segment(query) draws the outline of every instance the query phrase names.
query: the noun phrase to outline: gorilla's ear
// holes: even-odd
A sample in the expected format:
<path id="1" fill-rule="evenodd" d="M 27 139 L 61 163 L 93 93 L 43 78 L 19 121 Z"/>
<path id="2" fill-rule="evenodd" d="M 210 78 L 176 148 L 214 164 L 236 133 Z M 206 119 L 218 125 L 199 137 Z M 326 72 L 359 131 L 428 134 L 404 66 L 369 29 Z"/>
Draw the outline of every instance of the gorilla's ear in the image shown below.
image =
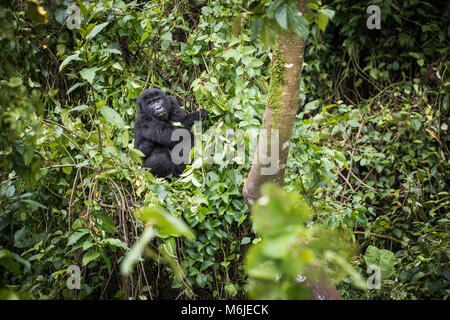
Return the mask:
<path id="1" fill-rule="evenodd" d="M 173 122 L 180 122 L 187 114 L 187 113 L 184 109 L 180 108 L 180 107 L 177 101 L 174 97 L 171 96 L 167 96 L 167 97 L 171 104 L 171 109 L 169 117 L 169 120 Z"/>

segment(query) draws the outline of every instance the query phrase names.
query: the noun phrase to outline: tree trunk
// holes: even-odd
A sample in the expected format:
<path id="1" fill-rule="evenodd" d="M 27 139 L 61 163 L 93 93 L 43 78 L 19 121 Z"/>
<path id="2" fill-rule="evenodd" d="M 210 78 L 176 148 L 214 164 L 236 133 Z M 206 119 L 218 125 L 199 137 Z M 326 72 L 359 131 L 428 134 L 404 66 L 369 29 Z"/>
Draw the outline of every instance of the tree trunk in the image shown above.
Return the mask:
<path id="1" fill-rule="evenodd" d="M 282 186 L 284 182 L 285 170 L 289 149 L 289 142 L 292 135 L 292 130 L 299 105 L 298 96 L 300 85 L 301 70 L 303 61 L 304 41 L 297 35 L 291 33 L 279 35 L 273 52 L 272 61 L 271 76 L 268 95 L 268 103 L 265 111 L 262 130 L 250 172 L 244 184 L 243 193 L 244 198 L 250 209 L 253 204 L 260 196 L 260 188 L 263 183 L 268 182 L 274 182 Z M 276 168 L 274 173 L 267 169 L 268 158 Z M 304 11 L 306 1 L 298 1 L 302 5 L 298 7 L 302 13 Z M 267 137 L 273 137 L 276 141 L 267 141 L 264 132 L 267 132 Z M 271 150 L 271 154 L 267 155 L 265 150 Z"/>
<path id="2" fill-rule="evenodd" d="M 268 96 L 268 101 L 264 115 L 263 124 L 251 169 L 245 182 L 242 194 L 249 208 L 253 206 L 254 202 L 261 196 L 260 189 L 265 182 L 274 182 L 281 186 L 284 185 L 285 170 L 289 151 L 289 145 L 296 116 L 299 106 L 298 94 L 300 87 L 300 81 L 305 43 L 301 37 L 291 32 L 287 34 L 279 34 L 274 46 Z M 307 281 L 309 275 L 305 274 L 305 284 L 310 290 L 315 300 L 342 299 L 337 290 L 328 280 L 320 281 L 323 285 L 316 282 Z M 305 13 L 307 0 L 297 1 L 300 12 Z"/>

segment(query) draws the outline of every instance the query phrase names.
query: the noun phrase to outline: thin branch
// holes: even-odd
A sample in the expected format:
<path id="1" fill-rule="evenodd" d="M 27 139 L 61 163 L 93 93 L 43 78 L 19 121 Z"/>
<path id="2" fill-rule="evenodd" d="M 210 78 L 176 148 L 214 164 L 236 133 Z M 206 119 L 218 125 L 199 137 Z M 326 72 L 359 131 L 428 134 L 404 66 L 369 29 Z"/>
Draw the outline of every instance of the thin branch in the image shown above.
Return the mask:
<path id="1" fill-rule="evenodd" d="M 400 240 L 391 236 L 382 235 L 374 233 L 369 232 L 368 235 L 387 239 L 400 243 L 400 244 L 408 246 L 406 242 L 402 240 Z M 359 234 L 366 235 L 366 232 L 362 231 L 354 231 L 354 234 Z"/>

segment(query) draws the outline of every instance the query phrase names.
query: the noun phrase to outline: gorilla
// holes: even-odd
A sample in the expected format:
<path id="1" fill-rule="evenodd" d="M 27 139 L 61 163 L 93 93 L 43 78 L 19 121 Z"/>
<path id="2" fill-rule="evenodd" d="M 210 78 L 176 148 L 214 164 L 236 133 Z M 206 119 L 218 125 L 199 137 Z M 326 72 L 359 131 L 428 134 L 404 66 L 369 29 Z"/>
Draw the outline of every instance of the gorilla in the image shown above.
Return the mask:
<path id="1" fill-rule="evenodd" d="M 135 120 L 134 129 L 135 148 L 141 151 L 146 156 L 143 160 L 143 165 L 149 168 L 152 174 L 157 177 L 176 176 L 180 175 L 186 167 L 186 163 L 173 163 L 171 154 L 175 146 L 180 143 L 188 143 L 189 151 L 193 145 L 194 139 L 193 135 L 189 132 L 195 121 L 201 120 L 207 116 L 207 111 L 204 109 L 189 114 L 183 109 L 179 105 L 177 101 L 174 97 L 165 95 L 160 89 L 155 88 L 151 88 L 144 91 L 138 98 L 138 113 Z M 180 122 L 184 128 L 173 125 L 172 122 Z M 183 137 L 190 137 L 189 141 L 184 141 Z M 183 156 L 182 151 L 178 155 Z"/>

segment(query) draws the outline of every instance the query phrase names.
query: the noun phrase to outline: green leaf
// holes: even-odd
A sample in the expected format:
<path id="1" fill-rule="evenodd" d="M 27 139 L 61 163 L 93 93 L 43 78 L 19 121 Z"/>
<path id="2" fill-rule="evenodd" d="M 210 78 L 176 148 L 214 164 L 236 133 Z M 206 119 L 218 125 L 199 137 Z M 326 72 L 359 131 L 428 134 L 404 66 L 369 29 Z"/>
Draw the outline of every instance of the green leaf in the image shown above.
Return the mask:
<path id="1" fill-rule="evenodd" d="M 9 186 L 6 190 L 4 194 L 6 198 L 10 198 L 13 197 L 16 189 L 14 185 L 10 185 L 12 186 Z"/>
<path id="2" fill-rule="evenodd" d="M 180 236 L 182 235 L 193 239 L 193 234 L 189 227 L 180 219 L 176 217 L 171 214 L 166 212 L 162 208 L 147 206 L 140 209 L 136 213 L 137 217 L 146 224 L 152 225 L 156 225 L 158 228 L 158 234 L 163 233 L 167 235 L 174 236 Z"/>
<path id="3" fill-rule="evenodd" d="M 202 274 L 198 274 L 196 278 L 196 280 L 199 286 L 202 287 L 206 284 L 207 279 L 206 275 Z"/>
<path id="4" fill-rule="evenodd" d="M 69 112 L 78 111 L 82 111 L 88 108 L 88 106 L 86 105 L 81 105 L 76 107 L 75 107 L 69 110 Z"/>
<path id="5" fill-rule="evenodd" d="M 86 40 L 89 40 L 93 38 L 106 27 L 109 23 L 110 22 L 106 22 L 99 25 L 96 25 L 92 30 L 86 37 Z"/>
<path id="6" fill-rule="evenodd" d="M 309 25 L 307 20 L 303 17 L 295 16 L 292 20 L 292 22 L 290 19 L 289 26 L 290 30 L 291 30 L 299 36 L 304 40 L 308 37 L 309 31 Z"/>
<path id="7" fill-rule="evenodd" d="M 111 261 L 103 249 L 100 249 L 100 253 L 106 264 L 108 269 L 109 274 L 111 274 L 112 270 L 112 265 Z"/>
<path id="8" fill-rule="evenodd" d="M 87 81 L 91 84 L 92 84 L 96 73 L 99 69 L 98 67 L 94 67 L 92 68 L 85 68 L 80 71 L 80 73 L 81 77 Z"/>
<path id="9" fill-rule="evenodd" d="M 393 253 L 387 250 L 383 249 L 379 249 L 371 245 L 367 249 L 364 257 L 365 261 L 368 266 L 375 266 L 380 268 L 381 274 L 381 279 L 387 279 L 394 274 L 395 270 L 394 268 L 395 262 L 395 257 Z"/>
<path id="10" fill-rule="evenodd" d="M 82 265 L 84 266 L 88 264 L 88 263 L 97 259 L 100 255 L 101 254 L 97 251 L 91 250 L 84 255 L 82 259 Z"/>
<path id="11" fill-rule="evenodd" d="M 323 14 L 327 15 L 330 20 L 333 19 L 334 15 L 335 15 L 335 11 L 330 9 L 321 9 L 318 11 L 322 14 Z"/>
<path id="12" fill-rule="evenodd" d="M 161 39 L 168 41 L 173 41 L 172 34 L 171 32 L 168 32 L 164 33 L 161 37 Z"/>
<path id="13" fill-rule="evenodd" d="M 107 244 L 127 250 L 129 249 L 127 245 L 119 239 L 112 238 L 108 238 L 104 240 L 104 243 Z"/>
<path id="14" fill-rule="evenodd" d="M 304 108 L 304 112 L 307 113 L 318 108 L 320 105 L 320 100 L 314 100 L 312 101 L 307 103 Z"/>
<path id="15" fill-rule="evenodd" d="M 75 84 L 70 88 L 69 89 L 66 94 L 68 95 L 69 94 L 77 88 L 86 84 L 83 82 L 79 82 Z"/>
<path id="16" fill-rule="evenodd" d="M 316 11 L 320 10 L 319 9 L 319 6 L 315 3 L 311 2 L 307 4 L 307 7 Z"/>
<path id="17" fill-rule="evenodd" d="M 79 57 L 80 53 L 78 51 L 78 53 L 71 55 L 65 58 L 61 64 L 59 68 L 60 73 L 64 68 L 67 65 L 72 61 L 79 61 L 83 60 Z"/>
<path id="18" fill-rule="evenodd" d="M 411 125 L 417 132 L 420 129 L 422 122 L 420 118 L 411 118 Z"/>
<path id="19" fill-rule="evenodd" d="M 153 228 L 149 227 L 151 228 L 146 228 L 141 236 L 133 245 L 129 252 L 125 256 L 120 266 L 120 275 L 127 275 L 131 273 L 135 264 L 140 261 L 142 261 L 142 254 L 148 243 L 152 240 L 155 235 Z"/>
<path id="20" fill-rule="evenodd" d="M 142 158 L 146 156 L 139 150 L 134 148 L 130 148 L 130 158 L 131 158 L 133 162 L 137 163 L 141 163 L 142 161 L 141 157 Z"/>
<path id="21" fill-rule="evenodd" d="M 277 8 L 285 1 L 283 0 L 278 0 L 273 4 L 271 5 L 267 11 L 267 16 L 271 19 L 275 18 L 274 17 L 274 13 L 275 13 Z"/>
<path id="22" fill-rule="evenodd" d="M 319 13 L 317 22 L 319 27 L 322 31 L 323 32 L 325 32 L 326 27 L 329 21 L 329 17 L 325 14 L 321 13 Z"/>
<path id="23" fill-rule="evenodd" d="M 62 171 L 68 175 L 70 175 L 71 171 L 72 173 L 72 168 L 74 167 L 62 167 Z"/>
<path id="24" fill-rule="evenodd" d="M 110 123 L 122 129 L 125 127 L 124 123 L 120 115 L 113 109 L 105 105 L 106 106 L 103 106 L 99 109 L 104 118 Z"/>
<path id="25" fill-rule="evenodd" d="M 288 4 L 284 4 L 278 8 L 275 13 L 275 19 L 280 26 L 284 29 L 288 29 L 288 22 L 287 18 L 288 14 Z"/>
<path id="26" fill-rule="evenodd" d="M 117 62 L 113 64 L 112 67 L 120 71 L 123 71 L 123 68 L 121 64 Z"/>
<path id="27" fill-rule="evenodd" d="M 377 78 L 378 80 L 378 70 L 374 68 L 372 68 L 369 73 L 370 73 L 370 76 L 376 80 Z"/>
<path id="28" fill-rule="evenodd" d="M 210 261 L 205 261 L 201 264 L 200 271 L 202 271 L 206 269 L 212 265 L 214 265 L 214 263 Z"/>
<path id="29" fill-rule="evenodd" d="M 82 246 L 83 251 L 87 250 L 92 247 L 95 243 L 88 239 L 89 240 L 86 240 L 83 244 L 83 248 Z"/>
<path id="30" fill-rule="evenodd" d="M 69 237 L 67 245 L 68 246 L 72 245 L 76 243 L 84 236 L 90 233 L 89 229 L 84 228 L 80 228 L 73 232 L 71 236 Z"/>
<path id="31" fill-rule="evenodd" d="M 23 80 L 21 78 L 17 77 L 13 77 L 11 78 L 10 79 L 8 85 L 12 88 L 13 88 L 17 87 L 22 86 L 23 82 Z"/>
<path id="32" fill-rule="evenodd" d="M 108 48 L 104 49 L 98 51 L 100 52 L 104 52 L 108 53 L 117 54 L 121 55 L 123 53 L 120 50 L 112 48 Z"/>
<path id="33" fill-rule="evenodd" d="M 21 201 L 26 203 L 30 205 L 33 210 L 38 209 L 36 208 L 47 209 L 47 207 L 33 200 L 28 199 L 25 199 L 21 200 Z"/>

